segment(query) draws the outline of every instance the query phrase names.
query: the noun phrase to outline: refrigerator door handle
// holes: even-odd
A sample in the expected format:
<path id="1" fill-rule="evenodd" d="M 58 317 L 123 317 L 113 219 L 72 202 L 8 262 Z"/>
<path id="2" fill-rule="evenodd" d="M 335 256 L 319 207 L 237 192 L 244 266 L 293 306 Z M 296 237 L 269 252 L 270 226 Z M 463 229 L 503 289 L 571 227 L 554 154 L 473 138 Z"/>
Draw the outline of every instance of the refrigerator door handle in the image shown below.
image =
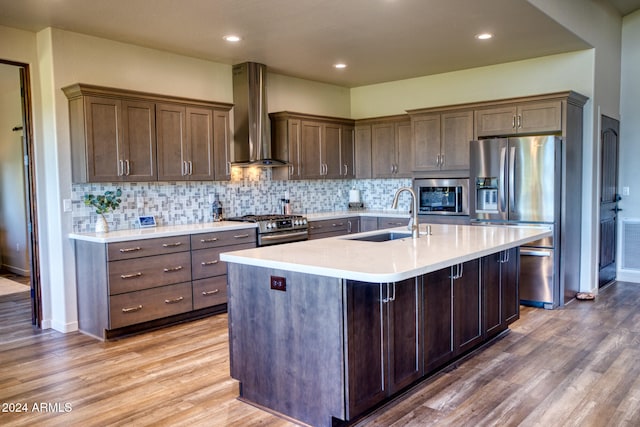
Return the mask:
<path id="1" fill-rule="evenodd" d="M 507 188 L 506 181 L 507 170 L 506 157 L 507 153 L 506 152 L 507 148 L 502 146 L 500 154 L 500 170 L 499 185 L 500 189 L 499 194 L 499 212 L 506 212 L 507 208 L 506 207 Z"/>
<path id="2" fill-rule="evenodd" d="M 509 170 L 509 208 L 510 212 L 517 212 L 516 199 L 515 195 L 517 190 L 516 187 L 515 177 L 516 171 L 515 172 L 516 154 L 516 147 L 510 147 Z"/>
<path id="3" fill-rule="evenodd" d="M 550 250 L 537 250 L 525 249 L 521 248 L 520 251 L 520 255 L 523 256 L 528 256 L 547 257 L 551 257 L 551 253 L 552 254 Z"/>

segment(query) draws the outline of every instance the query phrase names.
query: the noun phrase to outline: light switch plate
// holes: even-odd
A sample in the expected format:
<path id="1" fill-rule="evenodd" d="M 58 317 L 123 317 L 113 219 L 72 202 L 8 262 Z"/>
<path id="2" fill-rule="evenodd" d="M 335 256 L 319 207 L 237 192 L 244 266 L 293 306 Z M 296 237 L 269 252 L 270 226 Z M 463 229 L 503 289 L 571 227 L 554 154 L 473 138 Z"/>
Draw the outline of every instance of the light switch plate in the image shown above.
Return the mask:
<path id="1" fill-rule="evenodd" d="M 624 186 L 622 190 L 622 195 L 625 196 L 629 196 L 630 194 L 630 188 L 628 186 Z"/>
<path id="2" fill-rule="evenodd" d="M 72 210 L 72 203 L 71 199 L 63 199 L 63 211 L 66 212 L 71 212 Z"/>

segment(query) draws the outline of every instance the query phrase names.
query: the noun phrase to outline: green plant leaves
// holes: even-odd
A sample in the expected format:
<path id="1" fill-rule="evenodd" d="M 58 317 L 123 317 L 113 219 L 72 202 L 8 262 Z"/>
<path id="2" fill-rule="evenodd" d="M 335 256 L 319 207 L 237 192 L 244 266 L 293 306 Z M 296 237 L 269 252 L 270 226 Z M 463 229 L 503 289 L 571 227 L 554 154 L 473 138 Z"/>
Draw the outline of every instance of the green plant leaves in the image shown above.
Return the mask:
<path id="1" fill-rule="evenodd" d="M 85 194 L 84 199 L 84 204 L 87 206 L 92 206 L 96 209 L 96 213 L 101 215 L 110 211 L 117 209 L 122 201 L 121 198 L 122 192 L 120 188 L 119 188 L 114 191 L 107 191 L 102 195 Z"/>

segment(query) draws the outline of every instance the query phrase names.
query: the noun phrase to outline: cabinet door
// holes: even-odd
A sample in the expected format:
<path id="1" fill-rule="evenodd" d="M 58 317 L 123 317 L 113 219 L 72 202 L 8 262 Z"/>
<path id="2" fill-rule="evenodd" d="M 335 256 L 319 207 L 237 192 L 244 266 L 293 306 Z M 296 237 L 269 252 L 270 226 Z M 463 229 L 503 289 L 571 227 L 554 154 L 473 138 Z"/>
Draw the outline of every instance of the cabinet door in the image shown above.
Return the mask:
<path id="1" fill-rule="evenodd" d="M 469 143 L 473 138 L 473 111 L 463 111 L 461 112 L 443 113 L 441 117 L 441 169 L 446 170 L 469 170 Z"/>
<path id="2" fill-rule="evenodd" d="M 341 178 L 343 170 L 341 159 L 341 144 L 342 130 L 340 125 L 328 124 L 323 124 L 322 126 L 323 132 L 322 133 L 323 137 L 321 141 L 321 162 L 324 169 L 322 173 L 325 178 L 335 179 L 336 178 Z"/>
<path id="3" fill-rule="evenodd" d="M 158 104 L 156 108 L 157 134 L 158 180 L 165 181 L 184 180 L 188 171 L 186 147 L 186 109 L 184 106 L 168 104 Z"/>
<path id="4" fill-rule="evenodd" d="M 231 159 L 230 144 L 231 144 L 229 128 L 229 111 L 217 110 L 213 110 L 213 136 L 214 158 L 214 180 L 230 180 L 231 176 Z"/>
<path id="5" fill-rule="evenodd" d="M 122 157 L 124 161 L 123 168 L 123 180 L 136 182 L 157 180 L 156 165 L 156 135 L 155 112 L 155 104 L 150 102 L 122 101 L 122 108 L 123 144 Z"/>
<path id="6" fill-rule="evenodd" d="M 492 336 L 506 329 L 502 304 L 503 296 L 503 291 L 501 279 L 502 261 L 505 256 L 503 251 L 482 258 L 482 277 L 484 297 L 484 328 L 487 336 Z"/>
<path id="7" fill-rule="evenodd" d="M 315 122 L 301 121 L 301 162 L 302 178 L 319 178 L 323 177 L 322 172 L 323 172 L 321 151 L 322 133 L 322 124 Z"/>
<path id="8" fill-rule="evenodd" d="M 372 132 L 371 125 L 355 126 L 355 177 L 358 179 L 365 179 L 372 178 Z"/>
<path id="9" fill-rule="evenodd" d="M 516 133 L 516 106 L 504 106 L 506 107 L 501 107 L 477 110 L 475 112 L 476 137 L 491 136 L 496 136 L 507 135 Z"/>
<path id="10" fill-rule="evenodd" d="M 394 123 L 386 123 L 382 124 L 376 124 L 372 125 L 372 172 L 373 178 L 383 178 L 394 177 L 396 168 L 395 127 Z"/>
<path id="11" fill-rule="evenodd" d="M 412 153 L 411 124 L 409 120 L 405 122 L 395 124 L 395 146 L 396 168 L 395 177 L 412 177 Z"/>
<path id="12" fill-rule="evenodd" d="M 453 356 L 453 302 L 453 292 L 451 276 L 451 268 L 446 268 L 427 274 L 424 278 L 423 292 L 424 330 L 424 358 L 425 373 L 431 372 L 451 360 Z"/>
<path id="13" fill-rule="evenodd" d="M 95 97 L 85 97 L 84 102 L 86 128 L 87 160 L 87 182 L 114 182 L 122 180 L 124 161 L 120 154 L 122 137 L 122 129 L 119 124 L 121 116 L 122 102 L 116 99 Z"/>
<path id="14" fill-rule="evenodd" d="M 562 105 L 561 101 L 553 101 L 549 102 L 535 102 L 522 104 L 518 106 L 517 119 L 517 127 L 518 133 L 543 133 L 560 132 L 562 129 Z"/>
<path id="15" fill-rule="evenodd" d="M 214 148 L 213 111 L 210 109 L 191 107 L 186 107 L 187 153 L 186 159 L 187 163 L 187 177 L 191 180 L 212 180 L 215 178 L 214 169 Z"/>
<path id="16" fill-rule="evenodd" d="M 355 173 L 354 144 L 355 146 L 354 127 L 342 125 L 341 129 L 342 133 L 341 142 L 341 174 L 343 178 L 355 178 Z"/>
<path id="17" fill-rule="evenodd" d="M 296 119 L 297 120 L 289 120 L 287 125 L 288 127 L 288 160 L 291 164 L 289 168 L 289 178 L 301 179 L 302 175 L 301 171 L 302 167 L 301 164 L 302 162 L 300 154 L 301 148 L 300 149 L 301 141 L 301 121 Z"/>
<path id="18" fill-rule="evenodd" d="M 457 274 L 453 281 L 454 301 L 454 349 L 456 355 L 461 354 L 469 350 L 481 342 L 483 336 L 482 323 L 482 300 L 481 283 L 479 275 L 479 260 L 477 259 L 462 264 L 462 271 L 454 266 L 453 268 Z"/>
<path id="19" fill-rule="evenodd" d="M 389 349 L 389 393 L 391 394 L 414 382 L 422 376 L 422 371 L 420 321 L 420 307 L 422 283 L 422 278 L 411 278 L 400 282 L 388 284 L 386 288 L 389 293 L 387 297 Z"/>
<path id="20" fill-rule="evenodd" d="M 432 171 L 440 169 L 441 126 L 441 116 L 437 114 L 423 115 L 412 117 L 412 125 L 413 141 L 412 145 L 413 153 L 413 169 L 416 171 Z"/>
<path id="21" fill-rule="evenodd" d="M 370 217 L 366 216 L 360 218 L 360 230 L 361 232 L 372 231 L 378 230 L 378 218 L 376 217 Z"/>
<path id="22" fill-rule="evenodd" d="M 347 281 L 347 340 L 348 344 L 347 353 L 347 363 L 349 398 L 348 406 L 350 419 L 385 399 L 387 387 L 385 383 L 385 348 L 383 338 L 383 285 L 351 281 Z"/>
<path id="23" fill-rule="evenodd" d="M 501 277 L 503 289 L 503 318 L 507 325 L 508 325 L 519 319 L 520 308 L 518 287 L 519 289 L 519 248 L 516 247 L 506 251 L 506 261 L 502 264 Z"/>
<path id="24" fill-rule="evenodd" d="M 351 218 L 347 218 L 347 234 L 351 234 L 360 232 L 360 218 L 358 217 L 353 217 Z"/>

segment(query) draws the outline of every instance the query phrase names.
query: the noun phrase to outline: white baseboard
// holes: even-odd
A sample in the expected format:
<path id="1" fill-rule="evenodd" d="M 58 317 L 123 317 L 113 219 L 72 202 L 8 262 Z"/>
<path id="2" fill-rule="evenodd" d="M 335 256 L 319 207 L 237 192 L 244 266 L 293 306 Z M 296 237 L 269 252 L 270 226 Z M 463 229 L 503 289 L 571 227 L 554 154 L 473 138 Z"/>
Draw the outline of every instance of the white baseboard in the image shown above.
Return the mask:
<path id="1" fill-rule="evenodd" d="M 77 322 L 63 323 L 55 321 L 49 320 L 48 323 L 50 328 L 60 332 L 65 333 L 73 332 L 78 330 L 78 324 Z M 45 321 L 42 321 L 43 329 L 45 329 Z"/>
<path id="2" fill-rule="evenodd" d="M 23 269 L 18 267 L 5 264 L 2 264 L 2 269 L 21 276 L 29 276 L 31 271 L 27 269 Z"/>
<path id="3" fill-rule="evenodd" d="M 616 276 L 616 280 L 621 281 L 639 283 L 640 285 L 640 271 L 636 270 L 631 270 L 625 269 L 627 270 L 621 270 L 617 271 Z"/>

